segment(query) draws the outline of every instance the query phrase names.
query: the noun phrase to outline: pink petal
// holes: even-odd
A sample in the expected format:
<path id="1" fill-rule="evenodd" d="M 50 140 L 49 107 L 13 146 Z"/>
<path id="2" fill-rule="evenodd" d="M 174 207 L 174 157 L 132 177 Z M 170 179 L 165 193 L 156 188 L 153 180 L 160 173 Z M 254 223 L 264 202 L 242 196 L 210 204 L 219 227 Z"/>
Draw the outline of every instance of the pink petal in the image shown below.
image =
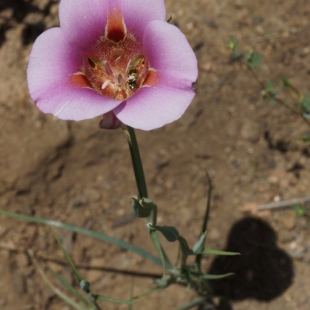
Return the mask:
<path id="1" fill-rule="evenodd" d="M 124 18 L 126 26 L 129 32 L 133 32 L 138 40 L 142 40 L 143 34 L 148 23 L 154 20 L 165 20 L 166 16 L 166 10 L 164 0 L 109 0 L 109 3 L 116 3 L 123 13 Z"/>
<path id="2" fill-rule="evenodd" d="M 105 28 L 107 20 L 107 14 L 108 0 L 62 0 L 60 3 L 59 10 L 60 26 L 67 40 L 73 45 L 80 48 L 82 50 L 87 52 L 88 48 L 94 44 L 100 37 L 105 35 Z"/>
<path id="3" fill-rule="evenodd" d="M 192 83 L 197 79 L 198 74 L 197 59 L 192 49 L 183 33 L 176 27 L 164 21 L 153 21 L 148 24 L 145 30 L 143 40 L 143 45 L 146 51 L 151 67 L 162 72 L 166 72 L 178 79 L 178 78 L 185 79 Z"/>
<path id="4" fill-rule="evenodd" d="M 45 113 L 50 113 L 62 119 L 79 120 L 91 118 L 105 113 L 116 107 L 119 103 L 118 101 L 105 97 L 90 89 L 82 88 L 76 88 L 70 81 L 70 76 L 74 73 L 79 72 L 82 61 L 80 56 L 65 38 L 60 28 L 53 28 L 40 35 L 36 40 L 31 53 L 27 73 L 29 91 L 32 98 L 36 103 L 39 109 Z"/>
<path id="5" fill-rule="evenodd" d="M 143 44 L 151 67 L 157 70 L 158 80 L 154 86 L 148 87 L 143 87 L 139 90 L 130 98 L 114 109 L 115 116 L 125 124 L 143 130 L 149 130 L 157 128 L 174 121 L 181 117 L 191 102 L 195 94 L 191 87 L 192 83 L 196 81 L 198 73 L 197 62 L 195 54 L 184 36 L 178 28 L 163 21 L 157 20 L 149 23 L 146 28 L 143 39 Z"/>
<path id="6" fill-rule="evenodd" d="M 178 119 L 181 117 L 191 102 L 196 93 L 189 87 L 180 86 L 179 88 L 167 87 L 162 84 L 155 87 L 142 87 L 137 93 L 114 109 L 114 113 L 119 120 L 125 124 L 138 129 L 146 130 L 150 130 L 161 127 Z"/>

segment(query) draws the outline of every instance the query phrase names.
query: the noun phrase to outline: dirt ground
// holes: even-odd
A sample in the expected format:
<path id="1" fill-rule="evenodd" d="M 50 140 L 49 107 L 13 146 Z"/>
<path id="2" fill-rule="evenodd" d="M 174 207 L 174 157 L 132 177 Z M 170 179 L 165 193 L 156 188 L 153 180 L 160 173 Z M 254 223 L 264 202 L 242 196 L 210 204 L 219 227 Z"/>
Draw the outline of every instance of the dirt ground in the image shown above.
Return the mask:
<path id="1" fill-rule="evenodd" d="M 258 73 L 263 80 L 279 80 L 287 75 L 303 93 L 310 93 L 310 0 L 277 0 L 265 1 L 235 0 L 166 0 L 167 15 L 186 35 L 198 58 L 200 71 L 195 87 L 197 94 L 191 106 L 180 120 L 157 130 L 137 133 L 143 160 L 150 196 L 159 206 L 159 222 L 163 225 L 175 225 L 192 245 L 199 237 L 208 189 L 206 170 L 210 174 L 214 186 L 207 244 L 209 248 L 241 251 L 241 257 L 228 258 L 207 256 L 204 260 L 204 268 L 211 273 L 236 272 L 235 277 L 212 283 L 214 292 L 227 298 L 218 309 L 251 310 L 310 310 L 310 228 L 304 219 L 296 220 L 292 207 L 257 213 L 254 206 L 276 201 L 309 196 L 310 180 L 310 147 L 300 140 L 301 136 L 310 134 L 310 129 L 303 121 L 280 106 L 273 106 L 261 100 L 260 89 L 253 77 L 237 62 L 231 62 L 226 46 L 229 36 L 234 35 L 240 42 L 240 50 L 247 52 L 253 49 L 264 55 Z M 46 0 L 0 0 L 0 112 L 1 120 L 0 143 L 0 208 L 73 224 L 96 230 L 132 243 L 154 252 L 142 220 L 131 218 L 130 197 L 137 193 L 126 140 L 121 130 L 105 131 L 98 129 L 99 119 L 79 122 L 65 122 L 41 113 L 30 99 L 27 90 L 26 71 L 29 54 L 35 38 L 44 30 L 58 25 L 58 1 Z M 0 309 L 11 310 L 62 310 L 71 308 L 57 298 L 45 284 L 27 251 L 31 251 L 71 282 L 73 278 L 68 266 L 60 264 L 57 260 L 65 261 L 50 228 L 0 216 Z M 83 276 L 91 282 L 93 291 L 110 297 L 128 299 L 133 283 L 135 295 L 153 288 L 153 279 L 124 275 L 103 270 L 91 270 L 95 266 L 150 273 L 160 273 L 161 269 L 138 256 L 115 246 L 86 237 L 59 230 L 59 236 L 76 264 L 89 268 L 80 269 Z M 133 309 L 170 310 L 196 297 L 190 289 L 172 285 L 166 290 L 141 299 Z M 163 242 L 171 258 L 175 257 L 177 246 Z M 127 309 L 127 307 L 102 302 L 103 309 Z M 282 99 L 290 101 L 289 97 L 284 93 Z"/>

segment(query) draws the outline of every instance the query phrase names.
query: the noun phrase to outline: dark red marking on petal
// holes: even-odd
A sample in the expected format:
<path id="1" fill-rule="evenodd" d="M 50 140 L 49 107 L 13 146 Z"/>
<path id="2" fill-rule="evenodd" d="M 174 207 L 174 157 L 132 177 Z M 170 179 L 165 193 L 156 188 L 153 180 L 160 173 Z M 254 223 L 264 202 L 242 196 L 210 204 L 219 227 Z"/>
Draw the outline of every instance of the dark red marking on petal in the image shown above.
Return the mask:
<path id="1" fill-rule="evenodd" d="M 153 86 L 157 84 L 159 79 L 159 76 L 158 71 L 153 70 L 149 70 L 145 80 L 144 81 L 142 86 Z"/>
<path id="2" fill-rule="evenodd" d="M 124 40 L 126 36 L 126 28 L 121 11 L 116 8 L 112 8 L 109 12 L 108 14 L 108 18 L 106 31 L 106 35 L 107 39 L 116 43 L 120 42 Z"/>
<path id="3" fill-rule="evenodd" d="M 86 77 L 83 73 L 78 73 L 70 75 L 70 81 L 73 86 L 79 88 L 93 88 L 90 83 Z"/>

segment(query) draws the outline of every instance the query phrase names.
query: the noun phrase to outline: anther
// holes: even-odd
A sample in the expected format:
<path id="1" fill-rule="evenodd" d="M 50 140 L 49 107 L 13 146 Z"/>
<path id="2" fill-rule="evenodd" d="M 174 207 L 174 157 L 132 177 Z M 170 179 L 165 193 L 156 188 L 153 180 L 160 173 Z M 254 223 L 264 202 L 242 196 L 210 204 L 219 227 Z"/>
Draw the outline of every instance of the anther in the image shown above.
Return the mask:
<path id="1" fill-rule="evenodd" d="M 121 84 L 122 86 L 123 77 L 120 73 L 117 78 L 117 80 L 120 86 Z"/>
<path id="2" fill-rule="evenodd" d="M 119 62 L 122 56 L 120 56 L 116 58 L 115 62 L 115 66 L 118 67 L 119 67 Z"/>
<path id="3" fill-rule="evenodd" d="M 106 61 L 104 61 L 105 70 L 108 75 L 113 75 L 113 72 L 108 62 Z"/>
<path id="4" fill-rule="evenodd" d="M 101 88 L 103 90 L 109 85 L 111 81 L 110 80 L 106 80 L 103 84 Z"/>

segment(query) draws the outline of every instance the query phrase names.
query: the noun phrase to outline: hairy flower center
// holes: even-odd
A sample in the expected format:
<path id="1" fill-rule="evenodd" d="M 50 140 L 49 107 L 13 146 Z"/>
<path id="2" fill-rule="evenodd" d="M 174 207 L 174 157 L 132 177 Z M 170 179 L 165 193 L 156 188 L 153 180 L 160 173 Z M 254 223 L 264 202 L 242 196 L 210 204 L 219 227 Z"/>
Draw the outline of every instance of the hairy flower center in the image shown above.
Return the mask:
<path id="1" fill-rule="evenodd" d="M 127 35 L 122 42 L 114 42 L 102 36 L 90 51 L 85 59 L 82 67 L 82 71 L 93 89 L 102 94 L 117 100 L 125 100 L 134 94 L 143 84 L 149 72 L 149 66 L 147 58 L 144 56 L 142 47 L 132 35 Z"/>

